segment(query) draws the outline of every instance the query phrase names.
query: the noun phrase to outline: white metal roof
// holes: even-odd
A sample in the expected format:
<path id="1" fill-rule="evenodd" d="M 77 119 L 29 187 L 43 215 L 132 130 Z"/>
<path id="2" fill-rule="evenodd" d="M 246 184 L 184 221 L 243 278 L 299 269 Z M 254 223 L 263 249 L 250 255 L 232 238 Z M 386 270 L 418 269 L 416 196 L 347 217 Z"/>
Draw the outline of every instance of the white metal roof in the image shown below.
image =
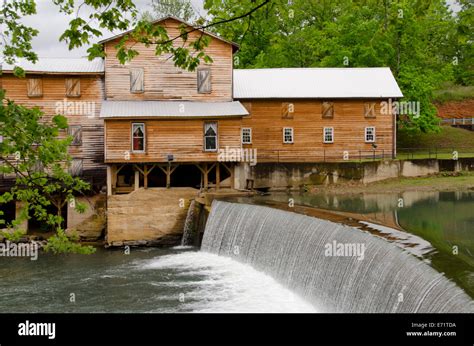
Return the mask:
<path id="1" fill-rule="evenodd" d="M 234 70 L 234 99 L 271 98 L 398 98 L 403 96 L 392 73 L 389 68 L 273 68 L 269 69 L 246 69 Z"/>
<path id="2" fill-rule="evenodd" d="M 153 117 L 163 117 L 178 118 L 237 116 L 243 116 L 249 114 L 239 101 L 226 102 L 206 102 L 184 101 L 103 101 L 100 116 L 102 118 L 130 118 Z"/>
<path id="3" fill-rule="evenodd" d="M 85 58 L 48 58 L 44 57 L 38 59 L 38 61 L 34 64 L 24 59 L 19 59 L 16 64 L 18 66 L 24 69 L 26 73 L 50 73 L 55 74 L 68 73 L 91 74 L 100 73 L 104 73 L 104 63 L 103 59 L 98 58 L 91 61 Z M 9 72 L 13 70 L 16 65 L 12 65 L 3 63 L 1 66 L 3 72 Z"/>

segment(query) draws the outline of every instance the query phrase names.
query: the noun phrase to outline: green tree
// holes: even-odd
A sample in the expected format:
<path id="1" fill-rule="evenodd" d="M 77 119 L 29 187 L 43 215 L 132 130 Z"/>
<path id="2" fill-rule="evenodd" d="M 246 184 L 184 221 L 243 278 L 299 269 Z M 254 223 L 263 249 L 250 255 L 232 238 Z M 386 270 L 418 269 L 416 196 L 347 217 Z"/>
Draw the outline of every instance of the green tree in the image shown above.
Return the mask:
<path id="1" fill-rule="evenodd" d="M 210 41 L 208 37 L 200 37 L 195 40 L 188 40 L 190 33 L 197 30 L 210 30 L 214 27 L 247 17 L 268 4 L 271 0 L 252 1 L 251 6 L 247 6 L 242 10 L 207 23 L 202 18 L 196 22 L 196 27 L 189 28 L 185 25 L 180 26 L 180 34 L 171 38 L 165 28 L 151 23 L 147 14 L 141 16 L 133 0 L 88 0 L 84 1 L 68 0 L 53 0 L 60 14 L 74 17 L 69 23 L 68 27 L 60 37 L 60 41 L 64 41 L 72 49 L 84 46 L 88 47 L 88 58 L 105 57 L 103 45 L 96 43 L 92 43 L 93 39 L 101 38 L 105 29 L 110 32 L 132 30 L 117 43 L 117 57 L 122 64 L 131 60 L 140 53 L 131 46 L 127 46 L 126 42 L 131 39 L 149 46 L 155 47 L 155 54 L 160 55 L 164 53 L 171 55 L 176 66 L 185 69 L 192 71 L 202 62 L 212 62 L 212 58 L 204 52 Z M 38 58 L 31 45 L 32 39 L 39 34 L 37 30 L 24 24 L 23 17 L 36 15 L 36 0 L 17 0 L 3 2 L 0 12 L 0 26 L 6 28 L 0 33 L 1 39 L 4 43 L 2 58 L 9 64 L 15 64 L 18 58 L 25 58 L 29 61 L 36 62 Z M 25 73 L 20 67 L 15 67 L 15 74 L 21 76 Z M 183 2 L 183 15 L 187 15 L 186 0 L 178 0 Z M 182 39 L 185 43 L 175 47 L 174 40 Z M 205 0 L 209 4 L 214 5 L 212 0 Z"/>
<path id="2" fill-rule="evenodd" d="M 420 102 L 420 114 L 414 114 L 407 118 L 405 125 L 412 130 L 428 132 L 438 130 L 436 110 L 432 103 L 432 93 L 444 82 L 454 79 L 454 69 L 453 58 L 456 54 L 457 31 L 456 26 L 456 18 L 450 11 L 445 0 L 370 0 L 352 1 L 346 0 L 320 1 L 295 0 L 290 2 L 283 0 L 275 0 L 269 5 L 244 20 L 235 21 L 225 26 L 216 27 L 217 32 L 226 38 L 241 43 L 241 48 L 235 60 L 237 68 L 290 67 L 370 67 L 387 66 L 391 68 L 405 96 L 404 101 Z M 217 18 L 246 9 L 251 1 L 224 0 L 211 2 L 209 13 Z M 470 7 L 466 4 L 463 24 L 473 18 L 467 15 Z M 465 52 L 472 46 L 461 45 Z M 463 30 L 471 36 L 473 30 Z M 460 65 L 459 70 L 466 71 L 465 67 Z M 463 42 L 473 42 L 465 38 Z M 467 3 L 472 0 L 462 0 Z"/>
<path id="3" fill-rule="evenodd" d="M 91 253 L 95 249 L 89 246 L 82 246 L 74 242 L 67 236 L 62 228 L 63 219 L 61 215 L 61 211 L 64 205 L 75 200 L 75 196 L 89 190 L 89 185 L 79 178 L 71 176 L 68 171 L 71 160 L 67 150 L 72 138 L 59 139 L 59 134 L 67 129 L 67 122 L 65 117 L 61 115 L 52 116 L 51 121 L 45 121 L 43 113 L 37 108 L 29 109 L 4 98 L 4 91 L 0 91 L 0 140 L 0 174 L 16 175 L 15 185 L 7 192 L 0 195 L 0 204 L 16 201 L 22 202 L 25 206 L 19 216 L 12 222 L 5 225 L 5 220 L 0 219 L 0 223 L 13 230 L 19 230 L 23 222 L 33 216 L 46 224 L 52 229 L 56 231 L 56 235 L 49 238 L 46 250 L 57 252 Z M 74 202 L 77 212 L 84 212 L 85 205 Z M 54 206 L 56 213 L 48 212 L 48 206 Z"/>
<path id="4" fill-rule="evenodd" d="M 152 5 L 153 17 L 158 18 L 164 17 L 168 15 L 171 15 L 181 19 L 187 22 L 191 22 L 195 19 L 197 14 L 195 12 L 190 1 L 191 0 L 152 0 Z"/>

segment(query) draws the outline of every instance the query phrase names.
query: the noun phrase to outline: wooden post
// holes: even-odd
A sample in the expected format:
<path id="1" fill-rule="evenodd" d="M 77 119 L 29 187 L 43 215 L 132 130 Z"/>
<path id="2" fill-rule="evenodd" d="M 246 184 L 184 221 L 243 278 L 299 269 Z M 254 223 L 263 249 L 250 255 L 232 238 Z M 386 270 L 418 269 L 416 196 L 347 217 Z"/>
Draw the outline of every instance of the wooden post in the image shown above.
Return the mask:
<path id="1" fill-rule="evenodd" d="M 147 189 L 148 187 L 148 167 L 146 164 L 144 167 L 144 188 Z"/>
<path id="2" fill-rule="evenodd" d="M 231 185 L 231 189 L 234 189 L 235 185 L 234 178 L 234 166 L 231 165 L 230 168 L 230 173 Z"/>
<path id="3" fill-rule="evenodd" d="M 218 161 L 216 164 L 216 190 L 219 190 L 220 186 L 220 164 Z"/>
<path id="4" fill-rule="evenodd" d="M 134 189 L 136 192 L 139 188 L 139 174 L 140 174 L 138 170 L 135 170 L 135 175 L 134 179 L 135 177 L 134 184 Z"/>
<path id="5" fill-rule="evenodd" d="M 107 165 L 107 195 L 110 196 L 112 195 L 112 167 L 109 165 Z"/>
<path id="6" fill-rule="evenodd" d="M 171 164 L 168 162 L 166 174 L 167 175 L 166 180 L 166 188 L 170 188 L 171 178 L 170 180 L 171 176 Z"/>
<path id="7" fill-rule="evenodd" d="M 206 163 L 204 163 L 204 187 L 207 191 L 208 187 L 208 172 L 209 174 L 208 168 L 208 164 Z"/>

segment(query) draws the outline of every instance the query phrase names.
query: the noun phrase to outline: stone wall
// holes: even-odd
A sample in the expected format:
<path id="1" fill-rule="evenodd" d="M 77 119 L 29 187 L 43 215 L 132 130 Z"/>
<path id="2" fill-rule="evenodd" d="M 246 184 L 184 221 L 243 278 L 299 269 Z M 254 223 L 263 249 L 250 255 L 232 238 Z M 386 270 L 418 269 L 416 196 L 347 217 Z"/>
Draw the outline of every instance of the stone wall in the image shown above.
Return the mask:
<path id="1" fill-rule="evenodd" d="M 67 232 L 70 234 L 77 234 L 81 240 L 94 241 L 103 237 L 105 232 L 106 222 L 106 194 L 97 194 L 97 195 L 85 197 L 76 197 L 76 203 L 81 203 L 86 205 L 86 209 L 84 213 L 78 213 L 72 205 L 68 205 L 67 216 Z"/>
<path id="2" fill-rule="evenodd" d="M 196 197 L 198 190 L 191 188 L 150 188 L 146 189 L 142 188 L 129 194 L 108 196 L 107 205 L 107 224 L 106 243 L 112 246 L 135 245 L 175 245 L 180 244 L 185 220 L 190 200 Z"/>
<path id="3" fill-rule="evenodd" d="M 254 188 L 280 189 L 285 188 L 296 188 L 305 185 L 324 185 L 347 181 L 358 181 L 364 183 L 369 183 L 392 178 L 425 176 L 445 171 L 474 171 L 474 158 L 461 158 L 457 160 L 422 159 L 418 160 L 392 160 L 368 162 L 294 163 L 265 163 L 252 166 L 242 163 L 235 166 L 235 188 L 240 189 L 246 188 L 246 179 L 254 179 Z"/>

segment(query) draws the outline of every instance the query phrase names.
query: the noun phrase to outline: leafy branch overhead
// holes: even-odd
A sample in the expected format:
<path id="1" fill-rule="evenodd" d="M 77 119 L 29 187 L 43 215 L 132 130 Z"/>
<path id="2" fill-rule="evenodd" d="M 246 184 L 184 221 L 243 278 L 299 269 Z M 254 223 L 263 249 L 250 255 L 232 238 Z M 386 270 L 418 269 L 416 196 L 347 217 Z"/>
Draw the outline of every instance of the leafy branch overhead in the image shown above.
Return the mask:
<path id="1" fill-rule="evenodd" d="M 21 202 L 24 206 L 19 216 L 10 223 L 1 222 L 3 227 L 13 230 L 20 230 L 24 221 L 32 217 L 47 225 L 49 229 L 57 233 L 54 239 L 59 243 L 78 252 L 91 252 L 91 248 L 68 244 L 68 238 L 63 235 L 62 225 L 64 220 L 60 212 L 66 204 L 74 202 L 74 208 L 79 212 L 85 212 L 85 205 L 75 201 L 76 196 L 82 194 L 90 188 L 89 184 L 77 177 L 71 176 L 68 171 L 71 160 L 67 149 L 72 140 L 70 136 L 61 136 L 67 128 L 67 122 L 65 117 L 61 115 L 52 116 L 51 121 L 44 121 L 43 114 L 39 108 L 27 108 L 4 98 L 4 91 L 0 91 L 0 134 L 0 175 L 12 176 L 16 178 L 14 186 L 8 191 L 0 195 L 0 205 L 14 201 Z M 62 251 L 50 244 L 49 248 L 53 251 Z"/>
<path id="2" fill-rule="evenodd" d="M 126 63 L 138 55 L 138 51 L 133 47 L 137 43 L 141 43 L 147 46 L 156 46 L 155 51 L 156 55 L 169 54 L 177 67 L 193 71 L 201 62 L 212 63 L 212 58 L 204 52 L 211 39 L 207 36 L 203 35 L 191 40 L 189 34 L 196 31 L 210 29 L 221 24 L 227 23 L 247 17 L 270 2 L 270 0 L 252 1 L 246 1 L 252 5 L 243 7 L 242 12 L 237 12 L 233 16 L 206 23 L 203 18 L 198 18 L 193 26 L 181 25 L 179 34 L 173 37 L 169 36 L 166 28 L 156 24 L 145 16 L 141 15 L 133 0 L 86 0 L 82 1 L 68 0 L 52 0 L 61 14 L 75 17 L 69 21 L 68 28 L 60 35 L 60 40 L 66 43 L 69 49 L 87 46 L 89 59 L 105 56 L 103 45 L 92 42 L 101 38 L 104 34 L 128 31 L 127 35 L 123 36 L 117 45 L 117 57 L 122 64 Z M 38 58 L 31 45 L 32 39 L 37 36 L 38 31 L 21 23 L 21 18 L 28 15 L 33 15 L 37 14 L 35 0 L 18 0 L 14 2 L 7 2 L 1 11 L 0 25 L 4 24 L 9 28 L 2 33 L 5 44 L 4 55 L 6 63 L 14 64 L 17 58 L 24 58 L 29 61 L 36 62 Z M 205 8 L 215 6 L 214 0 L 205 0 Z M 23 75 L 22 68 L 16 68 L 15 75 Z"/>

